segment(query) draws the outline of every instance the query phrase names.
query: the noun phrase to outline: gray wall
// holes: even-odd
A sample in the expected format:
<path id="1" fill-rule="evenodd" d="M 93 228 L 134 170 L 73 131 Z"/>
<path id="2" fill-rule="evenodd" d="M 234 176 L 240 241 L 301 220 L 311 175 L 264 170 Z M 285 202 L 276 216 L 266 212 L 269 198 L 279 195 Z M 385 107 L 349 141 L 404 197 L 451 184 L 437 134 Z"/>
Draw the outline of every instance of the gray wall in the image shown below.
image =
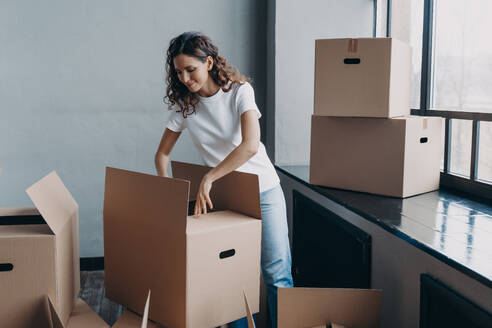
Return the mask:
<path id="1" fill-rule="evenodd" d="M 313 111 L 314 77 L 314 40 L 322 38 L 361 37 L 371 37 L 373 32 L 374 6 L 374 0 L 315 0 L 302 2 L 297 0 L 276 0 L 275 59 L 275 164 L 280 165 L 305 165 L 309 163 L 310 127 L 310 118 Z"/>
<path id="2" fill-rule="evenodd" d="M 23 190 L 52 170 L 56 170 L 80 206 L 80 244 L 82 257 L 103 256 L 102 214 L 105 165 L 150 173 L 154 173 L 153 158 L 168 116 L 167 109 L 162 100 L 165 91 L 163 62 L 165 50 L 171 38 L 186 30 L 202 31 L 214 40 L 225 57 L 247 75 L 253 77 L 259 108 L 265 108 L 266 72 L 265 43 L 266 3 L 261 0 L 166 1 L 94 0 L 69 1 L 55 0 L 39 1 L 1 1 L 0 10 L 0 166 L 4 170 L 0 178 L 0 206 L 32 206 Z M 178 142 L 172 157 L 177 160 L 201 162 L 186 132 Z"/>

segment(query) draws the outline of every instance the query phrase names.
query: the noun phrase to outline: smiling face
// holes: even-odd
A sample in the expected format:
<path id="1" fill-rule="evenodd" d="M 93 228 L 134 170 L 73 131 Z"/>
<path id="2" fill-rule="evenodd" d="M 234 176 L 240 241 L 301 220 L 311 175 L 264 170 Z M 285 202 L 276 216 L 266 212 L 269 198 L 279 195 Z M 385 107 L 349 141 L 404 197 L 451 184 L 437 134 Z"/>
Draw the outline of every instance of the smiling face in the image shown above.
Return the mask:
<path id="1" fill-rule="evenodd" d="M 204 88 L 204 86 L 206 87 L 209 82 L 209 72 L 213 66 L 213 61 L 210 56 L 206 58 L 205 63 L 195 57 L 184 54 L 180 54 L 173 59 L 174 66 L 178 77 L 181 82 L 187 87 L 190 92 L 198 92 Z"/>

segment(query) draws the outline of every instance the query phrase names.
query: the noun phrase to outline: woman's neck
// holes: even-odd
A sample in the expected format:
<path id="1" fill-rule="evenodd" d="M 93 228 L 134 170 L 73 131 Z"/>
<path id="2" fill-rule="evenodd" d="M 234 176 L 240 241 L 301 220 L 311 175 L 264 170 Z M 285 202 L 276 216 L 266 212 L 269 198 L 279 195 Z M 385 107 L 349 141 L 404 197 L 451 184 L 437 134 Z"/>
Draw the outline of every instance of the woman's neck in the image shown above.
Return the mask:
<path id="1" fill-rule="evenodd" d="M 218 92 L 220 88 L 213 80 L 213 79 L 209 77 L 209 78 L 205 84 L 198 92 L 200 96 L 204 97 L 208 97 L 212 96 Z"/>

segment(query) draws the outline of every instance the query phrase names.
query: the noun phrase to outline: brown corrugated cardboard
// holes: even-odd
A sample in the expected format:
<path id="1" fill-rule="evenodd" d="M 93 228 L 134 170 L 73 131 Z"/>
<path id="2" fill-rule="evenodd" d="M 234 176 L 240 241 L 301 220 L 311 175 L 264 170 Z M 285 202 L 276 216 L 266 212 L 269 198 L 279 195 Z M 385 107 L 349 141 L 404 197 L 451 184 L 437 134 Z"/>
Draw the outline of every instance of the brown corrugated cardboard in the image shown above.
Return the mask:
<path id="1" fill-rule="evenodd" d="M 124 312 L 113 326 L 113 328 L 135 328 L 139 327 L 144 328 L 160 328 L 158 325 L 148 321 L 148 316 L 150 304 L 150 291 L 149 291 L 143 313 L 143 316 L 141 317 L 136 314 L 129 311 L 128 310 Z"/>
<path id="2" fill-rule="evenodd" d="M 68 325 L 67 323 L 66 328 L 105 328 L 109 327 L 102 318 L 97 315 L 82 299 L 78 298 L 75 303 L 74 308 L 69 318 Z M 138 327 L 137 325 L 133 327 Z"/>
<path id="3" fill-rule="evenodd" d="M 377 328 L 380 324 L 381 300 L 381 290 L 357 289 L 317 288 L 278 288 L 278 327 L 287 328 L 303 328 L 307 327 L 318 328 L 323 328 L 327 327 L 336 328 Z M 245 293 L 244 300 L 248 318 L 248 328 L 255 328 L 255 324 L 252 317 L 252 314 L 248 311 L 249 307 L 248 300 Z"/>
<path id="4" fill-rule="evenodd" d="M 363 118 L 341 118 L 312 115 L 310 167 L 310 183 L 318 185 L 397 197 L 406 197 L 439 189 L 442 118 L 430 117 L 410 116 L 391 119 Z"/>
<path id="5" fill-rule="evenodd" d="M 175 178 L 166 178 L 107 167 L 104 207 L 105 271 L 106 296 L 138 313 L 143 307 L 139 299 L 143 299 L 141 290 L 152 289 L 153 303 L 149 317 L 153 320 L 166 326 L 177 327 L 211 327 L 223 324 L 245 316 L 242 294 L 243 288 L 251 295 L 253 311 L 258 312 L 259 300 L 261 225 L 260 217 L 258 177 L 254 175 L 236 172 L 215 182 L 211 196 L 215 208 L 224 210 L 210 213 L 196 218 L 187 215 L 190 183 L 195 187 L 207 170 L 200 166 L 177 163 L 172 165 Z M 244 207 L 235 197 L 251 197 L 254 201 L 243 199 L 247 204 L 254 204 L 255 208 Z M 223 186 L 235 186 L 231 190 Z M 236 212 L 225 210 L 235 208 Z"/>
<path id="6" fill-rule="evenodd" d="M 361 38 L 359 39 L 327 39 L 315 41 L 315 75 L 314 98 L 314 114 L 319 115 L 349 117 L 380 117 L 387 118 L 406 115 L 410 115 L 411 61 L 411 48 L 406 44 L 398 40 L 389 38 Z"/>
<path id="7" fill-rule="evenodd" d="M 257 175 L 238 172 L 234 171 L 229 174 L 225 177 L 214 182 L 210 196 L 213 201 L 214 209 L 228 209 L 249 216 L 257 218 L 261 218 L 261 211 L 258 187 L 258 179 Z M 187 163 L 172 161 L 172 167 L 173 177 L 190 181 L 190 192 L 189 194 L 190 200 L 195 200 L 199 187 L 201 181 L 203 177 L 210 169 L 209 167 Z"/>
<path id="8" fill-rule="evenodd" d="M 123 313 L 117 321 L 112 327 L 115 328 L 157 328 L 162 327 L 152 322 L 148 321 L 146 325 L 141 327 L 142 323 L 142 317 L 128 310 L 124 312 Z"/>
<path id="9" fill-rule="evenodd" d="M 79 270 L 78 226 L 78 206 L 54 171 L 30 187 L 27 193 L 37 208 L 1 209 L 0 214 L 4 222 L 9 221 L 9 225 L 0 225 L 0 262 L 6 270 L 0 272 L 0 315 L 3 327 L 33 327 L 42 315 L 41 306 L 45 293 L 53 299 L 60 314 L 62 322 L 66 323 L 71 312 L 80 285 Z M 26 216 L 43 216 L 38 218 L 40 222 L 44 220 L 47 224 L 15 224 L 15 219 Z"/>
<path id="10" fill-rule="evenodd" d="M 48 295 L 45 295 L 45 300 L 46 320 L 46 324 L 47 322 L 49 328 L 64 328 L 64 326 L 58 313 L 51 299 Z M 39 322 L 36 324 L 44 324 L 44 322 Z"/>
<path id="11" fill-rule="evenodd" d="M 45 294 L 44 305 L 44 318 L 36 323 L 35 327 L 60 328 L 110 328 L 82 299 L 78 298 L 75 303 L 73 311 L 70 316 L 67 325 L 63 325 L 59 315 L 52 302 L 49 296 Z M 159 328 L 159 326 L 148 321 L 148 313 L 150 302 L 150 291 L 149 291 L 143 312 L 145 316 L 141 317 L 126 310 L 112 327 L 117 328 Z"/>
<path id="12" fill-rule="evenodd" d="M 322 324 L 329 323 L 334 323 L 352 328 L 377 328 L 380 324 L 381 302 L 381 290 L 321 288 L 279 288 L 278 293 L 278 326 L 284 328 L 290 328 L 311 327 Z"/>
<path id="13" fill-rule="evenodd" d="M 255 322 L 253 318 L 252 314 L 247 297 L 246 292 L 243 291 L 245 306 L 247 317 L 248 328 L 256 328 Z"/>

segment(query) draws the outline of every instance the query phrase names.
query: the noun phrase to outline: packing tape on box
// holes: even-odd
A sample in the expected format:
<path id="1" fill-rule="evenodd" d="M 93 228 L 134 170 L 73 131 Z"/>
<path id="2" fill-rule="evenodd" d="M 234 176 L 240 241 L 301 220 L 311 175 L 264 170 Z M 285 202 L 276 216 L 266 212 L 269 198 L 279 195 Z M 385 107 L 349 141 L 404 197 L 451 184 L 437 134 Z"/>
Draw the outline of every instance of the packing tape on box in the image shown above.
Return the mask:
<path id="1" fill-rule="evenodd" d="M 356 39 L 349 38 L 348 41 L 348 52 L 351 53 L 356 53 L 358 50 L 358 40 Z"/>

